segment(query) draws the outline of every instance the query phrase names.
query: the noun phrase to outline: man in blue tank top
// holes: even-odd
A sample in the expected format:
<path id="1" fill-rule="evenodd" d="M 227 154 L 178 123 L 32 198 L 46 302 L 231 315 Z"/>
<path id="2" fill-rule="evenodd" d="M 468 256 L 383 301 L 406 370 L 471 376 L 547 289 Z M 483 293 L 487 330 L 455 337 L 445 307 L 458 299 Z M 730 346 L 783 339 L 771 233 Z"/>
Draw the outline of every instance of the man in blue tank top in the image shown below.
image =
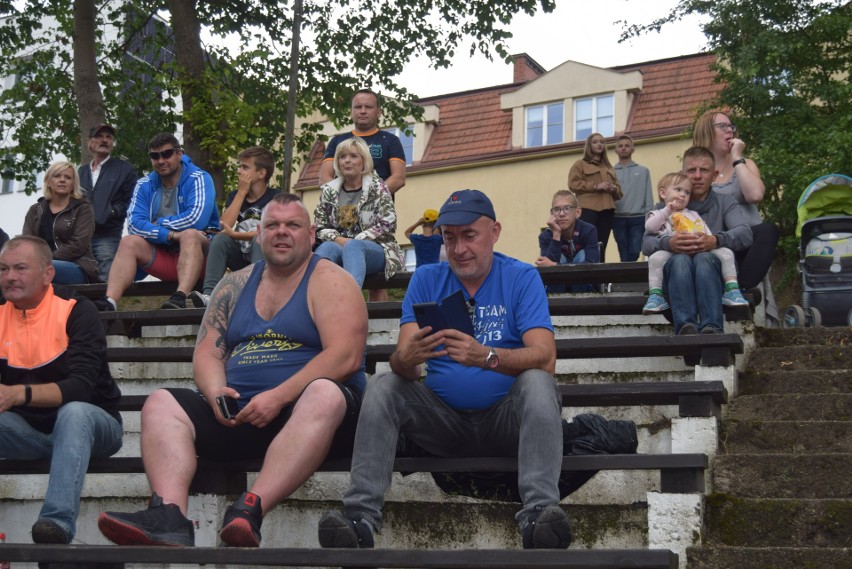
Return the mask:
<path id="1" fill-rule="evenodd" d="M 339 266 L 313 256 L 314 227 L 302 202 L 292 194 L 277 194 L 262 212 L 258 236 L 265 260 L 225 276 L 215 288 L 202 321 L 193 358 L 196 390 L 163 388 L 149 396 L 142 412 L 142 455 L 153 495 L 148 509 L 133 513 L 105 512 L 99 517 L 99 527 L 106 537 L 121 545 L 195 545 L 193 525 L 187 517 L 188 491 L 195 472 L 196 456 L 221 462 L 263 459 L 262 467 L 252 487 L 227 509 L 219 538 L 228 546 L 259 547 L 262 517 L 309 478 L 327 456 L 349 456 L 365 382 L 364 355 L 367 333 L 367 310 L 360 291 L 350 275 Z M 226 414 L 217 400 L 236 402 L 236 408 Z"/>
<path id="2" fill-rule="evenodd" d="M 343 499 L 344 513 L 326 512 L 319 524 L 319 542 L 324 547 L 374 547 L 373 533 L 381 529 L 384 495 L 391 482 L 391 467 L 400 435 L 429 454 L 442 457 L 509 456 L 518 457 L 518 488 L 524 504 L 516 516 L 524 548 L 568 548 L 572 537 L 568 518 L 559 505 L 558 481 L 562 458 L 561 401 L 553 376 L 555 368 L 555 342 L 543 284 L 535 268 L 493 251 L 502 230 L 488 196 L 474 189 L 454 192 L 441 208 L 436 224 L 442 228 L 449 262 L 422 266 L 415 272 L 404 299 L 397 350 L 390 357 L 391 372 L 373 378 L 366 395 L 355 439 L 350 487 Z M 418 303 L 437 302 L 460 290 L 470 308 L 475 336 L 451 329 L 437 331 L 417 326 L 413 307 Z M 418 382 L 425 363 L 425 383 Z"/>

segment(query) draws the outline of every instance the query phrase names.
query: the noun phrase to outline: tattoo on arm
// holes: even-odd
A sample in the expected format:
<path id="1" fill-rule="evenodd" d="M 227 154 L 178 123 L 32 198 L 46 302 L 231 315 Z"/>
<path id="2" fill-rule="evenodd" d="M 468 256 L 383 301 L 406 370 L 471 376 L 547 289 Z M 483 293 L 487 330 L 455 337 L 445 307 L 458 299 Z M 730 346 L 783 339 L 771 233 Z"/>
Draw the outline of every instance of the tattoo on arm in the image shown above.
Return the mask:
<path id="1" fill-rule="evenodd" d="M 230 319 L 240 294 L 244 288 L 251 272 L 240 271 L 228 275 L 222 279 L 212 295 L 199 331 L 197 343 L 199 343 L 211 333 L 215 338 L 215 346 L 221 359 L 225 361 L 227 354 L 226 335 Z"/>

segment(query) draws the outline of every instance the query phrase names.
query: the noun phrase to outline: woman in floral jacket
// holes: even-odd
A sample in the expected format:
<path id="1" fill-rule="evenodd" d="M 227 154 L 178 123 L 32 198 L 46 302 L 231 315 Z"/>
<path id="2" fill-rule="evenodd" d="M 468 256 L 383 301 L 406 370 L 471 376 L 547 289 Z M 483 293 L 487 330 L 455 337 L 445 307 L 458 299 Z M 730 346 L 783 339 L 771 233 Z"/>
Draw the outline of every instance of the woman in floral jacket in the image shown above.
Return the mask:
<path id="1" fill-rule="evenodd" d="M 384 272 L 386 280 L 403 268 L 403 255 L 394 235 L 397 223 L 395 208 L 390 192 L 384 182 L 373 170 L 373 162 L 367 144 L 360 137 L 353 137 L 340 143 L 335 151 L 334 168 L 337 177 L 322 186 L 320 199 L 314 213 L 317 240 L 320 244 L 315 254 L 342 266 L 362 287 L 365 275 Z"/>

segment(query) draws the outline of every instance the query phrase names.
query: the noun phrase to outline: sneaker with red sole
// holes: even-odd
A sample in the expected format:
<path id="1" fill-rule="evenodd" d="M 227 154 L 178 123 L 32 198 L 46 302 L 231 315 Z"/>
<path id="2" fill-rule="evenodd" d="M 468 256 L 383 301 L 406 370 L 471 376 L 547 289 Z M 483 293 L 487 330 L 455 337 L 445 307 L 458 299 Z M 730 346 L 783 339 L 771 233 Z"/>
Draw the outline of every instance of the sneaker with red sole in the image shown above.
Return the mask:
<path id="1" fill-rule="evenodd" d="M 219 534 L 220 539 L 225 545 L 233 547 L 259 547 L 261 539 L 260 529 L 262 521 L 261 497 L 246 491 L 226 510 L 222 528 Z"/>
<path id="2" fill-rule="evenodd" d="M 132 513 L 114 512 L 102 512 L 98 520 L 98 527 L 105 537 L 119 545 L 179 546 L 190 547 L 194 546 L 194 524 L 182 514 L 179 507 L 174 504 L 164 504 L 161 497 L 154 493 L 149 503 L 148 509 Z"/>

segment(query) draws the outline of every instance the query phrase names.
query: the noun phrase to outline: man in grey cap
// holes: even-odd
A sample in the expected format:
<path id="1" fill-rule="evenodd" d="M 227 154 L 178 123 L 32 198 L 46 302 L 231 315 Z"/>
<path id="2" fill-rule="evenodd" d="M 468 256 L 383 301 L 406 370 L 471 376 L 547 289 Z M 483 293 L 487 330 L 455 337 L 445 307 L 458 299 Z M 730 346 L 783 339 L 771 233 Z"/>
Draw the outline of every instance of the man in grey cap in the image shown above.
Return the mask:
<path id="1" fill-rule="evenodd" d="M 562 458 L 561 401 L 553 376 L 555 368 L 555 343 L 545 290 L 535 267 L 493 251 L 502 230 L 488 196 L 474 189 L 454 192 L 442 206 L 436 223 L 442 230 L 449 262 L 419 267 L 410 281 L 403 303 L 397 349 L 390 358 L 391 371 L 374 377 L 367 388 L 355 437 L 350 486 L 343 499 L 344 512 L 327 512 L 319 522 L 319 540 L 322 547 L 374 547 L 373 533 L 381 530 L 383 498 L 391 480 L 393 461 L 400 439 L 415 445 L 430 455 L 442 457 L 509 456 L 518 458 L 518 490 L 524 506 L 516 515 L 524 548 L 567 548 L 573 538 L 567 516 L 559 505 L 558 481 Z M 420 328 L 415 317 L 415 304 L 437 302 L 461 291 L 473 322 L 474 336 L 455 329 Z M 419 381 L 425 365 L 425 382 Z"/>
<path id="2" fill-rule="evenodd" d="M 78 168 L 82 191 L 93 206 L 95 217 L 95 230 L 92 241 L 92 249 L 99 266 L 100 279 L 106 282 L 122 234 L 129 205 L 138 177 L 132 165 L 125 160 L 111 156 L 115 141 L 115 128 L 108 124 L 98 124 L 89 131 L 88 146 L 93 155 L 92 161 Z"/>

